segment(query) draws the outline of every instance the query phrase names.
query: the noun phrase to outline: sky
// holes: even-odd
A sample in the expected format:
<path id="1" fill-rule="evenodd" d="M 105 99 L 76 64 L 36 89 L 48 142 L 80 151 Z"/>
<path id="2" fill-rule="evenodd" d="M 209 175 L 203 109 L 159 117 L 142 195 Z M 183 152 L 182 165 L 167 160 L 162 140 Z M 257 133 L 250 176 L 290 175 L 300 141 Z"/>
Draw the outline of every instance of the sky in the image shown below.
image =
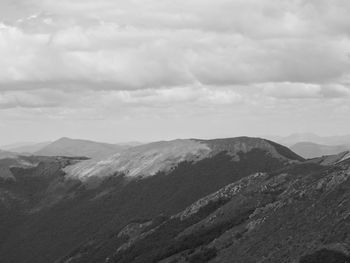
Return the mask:
<path id="1" fill-rule="evenodd" d="M 104 0 L 0 0 L 0 145 L 20 141 L 44 141 L 56 139 L 63 136 L 112 142 L 133 141 L 151 141 L 164 139 L 233 137 L 241 135 L 260 136 L 267 134 L 285 135 L 296 132 L 312 132 L 322 135 L 350 134 L 350 1 L 346 0 Z"/>

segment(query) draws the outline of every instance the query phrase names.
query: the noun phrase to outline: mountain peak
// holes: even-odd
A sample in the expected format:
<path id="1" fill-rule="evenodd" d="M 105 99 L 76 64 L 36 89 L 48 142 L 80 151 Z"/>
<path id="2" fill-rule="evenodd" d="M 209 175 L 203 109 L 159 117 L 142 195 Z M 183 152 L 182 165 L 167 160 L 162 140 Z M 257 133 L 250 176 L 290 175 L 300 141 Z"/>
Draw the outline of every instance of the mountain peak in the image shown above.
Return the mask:
<path id="1" fill-rule="evenodd" d="M 229 154 L 237 156 L 238 153 L 246 153 L 253 150 L 253 149 L 260 150 L 267 152 L 272 156 L 276 158 L 293 161 L 301 161 L 304 159 L 299 156 L 286 147 L 271 141 L 261 138 L 257 137 L 253 137 L 241 136 L 242 137 L 225 138 L 221 139 L 205 140 L 200 141 L 210 146 L 215 154 L 216 152 L 227 151 Z"/>

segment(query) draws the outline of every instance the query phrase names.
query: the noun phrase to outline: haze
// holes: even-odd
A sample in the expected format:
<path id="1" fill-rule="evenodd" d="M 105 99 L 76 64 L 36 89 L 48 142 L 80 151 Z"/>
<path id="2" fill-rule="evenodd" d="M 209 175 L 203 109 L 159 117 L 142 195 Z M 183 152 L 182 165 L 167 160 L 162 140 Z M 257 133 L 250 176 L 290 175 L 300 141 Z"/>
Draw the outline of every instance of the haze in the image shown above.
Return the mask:
<path id="1" fill-rule="evenodd" d="M 176 138 L 204 138 L 231 137 L 240 135 L 259 136 L 270 134 L 284 135 L 296 132 L 313 132 L 321 135 L 350 134 L 350 38 L 350 2 L 345 0 L 271 0 L 267 1 L 255 0 L 137 0 L 133 1 L 107 0 L 95 1 L 83 0 L 1 0 L 0 8 L 0 145 L 18 141 L 48 141 L 64 136 L 113 142 L 130 141 L 148 141 Z"/>

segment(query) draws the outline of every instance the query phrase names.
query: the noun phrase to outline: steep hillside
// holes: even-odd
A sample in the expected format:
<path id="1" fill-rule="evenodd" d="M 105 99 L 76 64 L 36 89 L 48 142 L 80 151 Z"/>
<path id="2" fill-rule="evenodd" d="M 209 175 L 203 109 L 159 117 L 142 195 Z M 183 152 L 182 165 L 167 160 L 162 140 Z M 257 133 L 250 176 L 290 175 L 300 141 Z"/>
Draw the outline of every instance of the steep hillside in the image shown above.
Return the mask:
<path id="1" fill-rule="evenodd" d="M 85 140 L 75 139 L 66 138 L 64 137 L 47 145 L 38 151 L 34 153 L 35 155 L 50 156 L 68 156 L 72 157 L 77 156 L 83 156 L 91 158 L 98 158 L 96 159 L 104 158 L 119 152 L 129 147 L 130 146 L 123 145 L 123 146 L 111 144 L 97 142 Z"/>
<path id="2" fill-rule="evenodd" d="M 340 153 L 345 151 L 350 150 L 350 145 L 337 145 L 333 146 L 329 145 L 322 145 L 314 143 L 308 142 L 300 142 L 290 147 L 290 149 L 301 156 L 305 158 L 312 158 L 319 157 L 327 155 L 332 155 Z"/>
<path id="3" fill-rule="evenodd" d="M 169 216 L 178 213 L 197 200 L 253 173 L 260 172 L 271 172 L 304 160 L 284 147 L 262 139 L 242 137 L 238 138 L 215 140 L 202 142 L 201 140 L 184 140 L 169 142 L 161 142 L 138 147 L 122 152 L 119 156 L 129 156 L 129 162 L 125 159 L 128 169 L 113 169 L 102 178 L 98 177 L 98 184 L 90 184 L 97 176 L 89 176 L 88 184 L 78 176 L 66 175 L 62 169 L 69 170 L 69 166 L 59 168 L 60 184 L 56 184 L 37 193 L 47 193 L 33 199 L 41 201 L 33 203 L 29 210 L 20 210 L 20 221 L 12 220 L 6 223 L 12 225 L 10 233 L 6 234 L 6 239 L 0 246 L 0 254 L 3 262 L 40 263 L 56 262 L 59 258 L 63 263 L 71 257 L 71 262 L 102 262 L 114 252 L 120 241 L 117 235 L 122 228 L 131 222 L 145 222 L 160 215 Z M 11 169 L 13 175 L 30 179 L 31 169 Z M 137 173 L 129 175 L 130 168 L 136 168 Z M 9 192 L 8 185 L 1 185 L 5 190 Z M 166 162 L 166 167 L 157 165 Z M 51 170 L 47 170 L 47 174 L 52 174 Z M 134 155 L 139 159 L 133 160 Z M 57 193 L 51 197 L 50 193 Z M 79 163 L 71 166 L 77 167 Z M 57 192 L 51 190 L 56 188 Z M 161 216 L 158 220 L 163 220 Z"/>
<path id="4" fill-rule="evenodd" d="M 29 217 L 33 214 L 37 213 L 46 208 L 52 206 L 61 200 L 66 197 L 73 184 L 79 184 L 78 181 L 66 180 L 62 169 L 66 166 L 80 161 L 80 159 L 60 157 L 28 157 L 21 156 L 14 158 L 9 158 L 0 160 L 0 244 L 0 248 L 4 245 L 14 232 L 16 228 L 24 222 Z M 0 254 L 1 262 L 6 262 L 2 252 Z"/>
<path id="5" fill-rule="evenodd" d="M 316 164 L 308 163 L 292 165 L 278 172 L 256 173 L 224 187 L 218 191 L 197 201 L 182 211 L 170 217 L 161 219 L 157 218 L 147 221 L 127 225 L 117 234 L 118 240 L 115 250 L 106 258 L 105 262 L 132 263 L 160 262 L 164 263 L 187 262 L 247 263 L 264 262 L 269 263 L 292 262 L 309 263 L 350 262 L 350 190 L 350 160 L 346 159 L 331 166 L 323 166 Z"/>

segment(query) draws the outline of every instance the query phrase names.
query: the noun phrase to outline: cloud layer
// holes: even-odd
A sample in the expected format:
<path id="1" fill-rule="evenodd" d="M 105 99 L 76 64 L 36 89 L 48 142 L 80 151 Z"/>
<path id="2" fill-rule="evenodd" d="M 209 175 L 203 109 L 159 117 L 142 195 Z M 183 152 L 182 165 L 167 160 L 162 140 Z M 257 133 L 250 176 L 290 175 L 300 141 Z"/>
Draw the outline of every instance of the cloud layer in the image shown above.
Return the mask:
<path id="1" fill-rule="evenodd" d="M 132 1 L 110 0 L 93 1 L 89 0 L 62 1 L 46 0 L 5 0 L 0 2 L 0 14 L 4 19 L 0 24 L 0 118 L 15 119 L 19 111 L 24 111 L 29 121 L 38 118 L 37 111 L 48 120 L 57 116 L 69 120 L 77 118 L 116 120 L 123 116 L 138 118 L 140 108 L 151 117 L 156 116 L 166 118 L 173 114 L 190 113 L 195 116 L 210 113 L 214 118 L 225 112 L 252 112 L 254 107 L 282 109 L 286 103 L 296 111 L 323 104 L 343 112 L 349 110 L 343 105 L 350 101 L 350 2 L 345 0 L 328 1 L 324 0 L 216 0 L 136 0 Z"/>

